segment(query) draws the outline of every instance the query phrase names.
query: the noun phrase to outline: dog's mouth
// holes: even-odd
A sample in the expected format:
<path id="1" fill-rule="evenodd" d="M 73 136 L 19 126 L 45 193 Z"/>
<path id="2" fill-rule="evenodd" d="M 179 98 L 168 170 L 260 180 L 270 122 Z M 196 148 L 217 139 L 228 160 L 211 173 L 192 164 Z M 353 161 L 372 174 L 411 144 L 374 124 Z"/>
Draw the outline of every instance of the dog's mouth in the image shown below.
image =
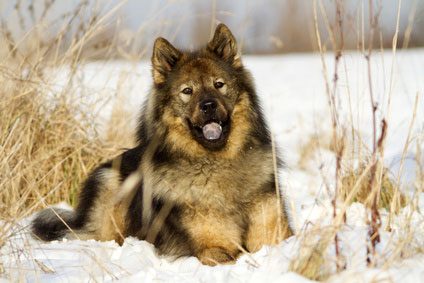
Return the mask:
<path id="1" fill-rule="evenodd" d="M 202 145 L 207 148 L 213 150 L 218 150 L 225 146 L 228 137 L 229 129 L 230 125 L 229 120 L 225 121 L 221 121 L 217 119 L 208 120 L 203 123 L 198 124 L 194 124 L 188 119 L 187 119 L 191 132 L 192 136 Z"/>
<path id="2" fill-rule="evenodd" d="M 212 120 L 207 122 L 202 126 L 200 126 L 196 127 L 196 130 L 200 131 L 201 129 L 204 138 L 210 141 L 218 140 L 222 135 L 222 123 L 218 121 L 219 122 Z"/>

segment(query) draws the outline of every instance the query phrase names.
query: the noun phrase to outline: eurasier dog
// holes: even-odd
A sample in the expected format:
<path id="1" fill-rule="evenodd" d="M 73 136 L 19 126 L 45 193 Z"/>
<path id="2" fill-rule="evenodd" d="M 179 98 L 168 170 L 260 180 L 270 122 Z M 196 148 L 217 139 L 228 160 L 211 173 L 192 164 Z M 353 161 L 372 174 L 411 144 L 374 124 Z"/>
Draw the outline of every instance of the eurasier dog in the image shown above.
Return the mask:
<path id="1" fill-rule="evenodd" d="M 184 256 L 196 256 L 204 264 L 233 263 L 242 252 L 255 252 L 264 245 L 275 244 L 291 235 L 284 202 L 276 188 L 276 174 L 279 161 L 275 162 L 270 135 L 262 113 L 250 74 L 242 65 L 235 39 L 230 31 L 224 24 L 219 24 L 212 39 L 203 50 L 188 53 L 175 48 L 165 39 L 159 38 L 155 41 L 152 58 L 154 84 L 150 96 L 144 105 L 137 132 L 138 146 L 125 152 L 113 160 L 101 165 L 90 174 L 80 194 L 77 210 L 45 209 L 38 214 L 32 224 L 32 232 L 41 239 L 48 241 L 61 238 L 94 239 L 103 241 L 114 240 L 122 244 L 125 237 L 134 236 L 154 244 L 159 254 L 177 257 Z"/>

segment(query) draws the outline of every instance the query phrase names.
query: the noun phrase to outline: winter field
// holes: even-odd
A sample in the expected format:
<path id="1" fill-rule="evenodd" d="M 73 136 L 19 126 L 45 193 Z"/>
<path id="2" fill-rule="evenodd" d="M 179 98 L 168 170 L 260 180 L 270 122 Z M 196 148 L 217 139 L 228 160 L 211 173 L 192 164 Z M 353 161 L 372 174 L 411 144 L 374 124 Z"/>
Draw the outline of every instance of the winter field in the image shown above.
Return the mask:
<path id="1" fill-rule="evenodd" d="M 338 188 L 342 190 L 349 186 L 343 177 L 362 174 L 358 171 L 371 154 L 373 132 L 367 60 L 361 52 L 345 52 L 339 61 L 335 100 L 340 126 L 338 138 L 343 136 L 344 152 L 334 150 L 332 124 L 325 77 L 333 90 L 335 58 L 333 53 L 325 54 L 326 75 L 320 53 L 270 56 L 245 56 L 243 62 L 252 74 L 276 143 L 287 166 L 280 174 L 281 189 L 292 212 L 296 235 L 273 247 L 265 247 L 257 253 L 242 255 L 234 265 L 204 266 L 195 258 L 182 258 L 175 261 L 157 256 L 152 245 L 134 238 L 127 238 L 122 246 L 112 242 L 82 241 L 75 240 L 46 243 L 33 239 L 28 231 L 28 224 L 35 212 L 43 206 L 57 204 L 51 195 L 66 189 L 59 181 L 53 185 L 47 199 L 39 195 L 36 203 L 15 221 L 1 221 L 0 281 L 59 282 L 106 282 L 110 281 L 139 282 L 311 282 L 308 278 L 325 279 L 330 282 L 424 282 L 424 175 L 424 49 L 397 50 L 395 57 L 390 50 L 382 52 L 376 50 L 371 58 L 371 76 L 374 98 L 377 103 L 377 138 L 381 133 L 381 122 L 384 117 L 388 125 L 383 153 L 380 161 L 388 171 L 384 173 L 394 191 L 398 187 L 403 205 L 396 211 L 390 204 L 379 208 L 381 218 L 380 241 L 376 246 L 375 257 L 367 265 L 367 248 L 370 249 L 369 230 L 370 209 L 361 202 L 350 202 L 339 196 L 337 203 L 337 216 L 346 211 L 346 221 L 335 222 L 332 202 L 336 185 L 335 176 L 338 169 L 341 177 Z M 100 61 L 86 64 L 73 73 L 65 66 L 43 72 L 43 80 L 48 82 L 49 90 L 47 96 L 56 103 L 63 95 L 72 89 L 71 103 L 82 111 L 72 115 L 79 121 L 89 121 L 85 133 L 90 141 L 106 141 L 109 156 L 117 156 L 122 148 L 131 146 L 130 130 L 135 124 L 137 114 L 151 85 L 150 63 L 146 60 L 136 64 L 123 61 Z M 103 159 L 98 157 L 87 168 L 78 166 L 81 176 L 75 179 L 77 187 L 89 170 Z M 339 252 L 335 250 L 334 230 L 337 232 Z M 337 156 L 341 157 L 341 168 L 337 169 Z M 6 154 L 0 168 L 8 162 Z M 391 229 L 386 229 L 389 218 Z"/>

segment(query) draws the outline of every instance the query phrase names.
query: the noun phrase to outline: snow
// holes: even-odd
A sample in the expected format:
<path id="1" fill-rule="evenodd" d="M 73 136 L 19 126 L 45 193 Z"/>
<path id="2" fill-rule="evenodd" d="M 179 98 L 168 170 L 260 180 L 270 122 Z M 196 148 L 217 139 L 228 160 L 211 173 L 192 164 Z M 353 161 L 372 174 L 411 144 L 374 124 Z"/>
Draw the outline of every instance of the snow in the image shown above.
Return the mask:
<path id="1" fill-rule="evenodd" d="M 313 223 L 322 227 L 331 223 L 332 217 L 331 195 L 326 187 L 334 188 L 335 154 L 323 147 L 313 155 L 304 168 L 299 167 L 301 145 L 305 145 L 312 136 L 324 137 L 331 134 L 330 112 L 328 107 L 323 69 L 319 54 L 292 54 L 275 56 L 244 56 L 244 63 L 252 73 L 276 142 L 288 166 L 281 173 L 282 188 L 289 205 L 294 207 L 293 225 L 300 234 L 292 237 L 273 247 L 264 247 L 255 254 L 243 255 L 234 265 L 204 266 L 195 258 L 182 258 L 175 260 L 157 256 L 152 245 L 134 238 L 127 238 L 122 246 L 109 242 L 68 240 L 43 243 L 31 238 L 27 229 L 31 217 L 22 220 L 8 230 L 9 238 L 0 250 L 0 281 L 59 282 L 97 281 L 148 282 L 168 281 L 177 282 L 311 282 L 303 276 L 289 271 L 290 262 L 299 256 L 299 248 L 308 230 L 306 223 Z M 424 217 L 414 206 L 424 209 L 424 194 L 420 191 L 395 218 L 392 233 L 384 230 L 388 217 L 386 210 L 380 210 L 382 216 L 381 241 L 377 246 L 379 256 L 376 267 L 371 268 L 366 266 L 366 248 L 368 229 L 366 222 L 368 215 L 365 207 L 359 203 L 354 203 L 347 208 L 347 222 L 338 233 L 342 256 L 346 261 L 346 270 L 330 275 L 329 282 L 365 282 L 381 280 L 389 280 L 395 282 L 418 282 L 424 280 L 424 255 L 422 247 L 424 240 Z M 395 58 L 392 84 L 390 83 L 392 63 L 392 51 L 374 52 L 372 59 L 372 75 L 374 96 L 378 102 L 377 121 L 387 118 L 389 126 L 387 136 L 385 163 L 396 177 L 412 116 L 416 92 L 420 94 L 417 114 L 412 133 L 412 141 L 401 179 L 408 197 L 414 192 L 411 185 L 415 177 L 416 142 L 424 137 L 424 102 L 422 98 L 424 91 L 424 49 L 398 51 Z M 127 102 L 127 113 L 136 113 L 128 116 L 128 122 L 135 124 L 136 114 L 151 84 L 149 63 L 144 61 L 134 65 L 123 61 L 90 63 L 78 71 L 79 85 L 76 92 L 95 100 L 108 95 Z M 369 96 L 367 65 L 363 55 L 356 52 L 348 52 L 343 56 L 339 66 L 338 101 L 341 121 L 348 126 L 350 119 L 348 89 L 350 93 L 354 127 L 361 133 L 364 142 L 371 149 L 372 120 Z M 105 131 L 105 126 L 113 109 L 113 101 L 109 100 L 98 104 L 99 132 Z M 55 82 L 52 86 L 52 95 L 63 91 L 66 85 L 67 73 L 64 69 L 54 73 Z M 389 260 L 395 255 L 400 241 L 409 233 L 414 233 L 403 260 Z M 329 84 L 333 86 L 334 56 L 328 53 L 325 57 Z M 330 262 L 334 262 L 335 254 L 333 244 L 324 255 Z M 392 87 L 391 105 L 388 112 L 387 97 Z"/>

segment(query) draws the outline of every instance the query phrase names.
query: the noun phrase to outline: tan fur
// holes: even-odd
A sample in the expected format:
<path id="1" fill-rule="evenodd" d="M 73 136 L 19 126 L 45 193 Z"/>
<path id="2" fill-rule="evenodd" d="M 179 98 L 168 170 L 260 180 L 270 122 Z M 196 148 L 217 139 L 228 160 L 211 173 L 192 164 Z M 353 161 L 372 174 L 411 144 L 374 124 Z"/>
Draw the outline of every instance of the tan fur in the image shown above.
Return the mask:
<path id="1" fill-rule="evenodd" d="M 165 82 L 165 77 L 160 73 L 154 69 L 152 71 L 153 75 L 153 79 L 156 84 L 159 84 Z"/>
<path id="2" fill-rule="evenodd" d="M 191 163 L 184 159 L 179 160 L 173 168 L 161 169 L 151 175 L 145 175 L 146 180 L 155 187 L 155 194 L 180 203 L 188 202 L 201 205 L 206 208 L 214 207 L 218 210 L 222 210 L 223 205 L 238 201 L 241 195 L 251 198 L 256 196 L 249 194 L 249 188 L 260 188 L 265 180 L 264 176 L 269 176 L 273 173 L 272 160 L 272 155 L 268 152 L 256 149 L 252 149 L 250 154 L 244 160 L 236 160 L 233 164 L 212 155 L 204 158 L 203 162 Z M 255 172 L 262 172 L 262 175 L 255 174 Z M 268 163 L 263 161 L 268 159 Z"/>
<path id="3" fill-rule="evenodd" d="M 101 176 L 101 181 L 102 183 L 99 194 L 103 197 L 97 199 L 91 219 L 90 227 L 97 227 L 92 237 L 97 240 L 105 241 L 114 240 L 119 243 L 123 242 L 125 227 L 125 217 L 128 207 L 124 207 L 120 205 L 115 205 L 114 201 L 119 189 L 121 188 L 121 184 L 119 171 L 112 168 L 113 169 L 103 169 Z"/>
<path id="4" fill-rule="evenodd" d="M 174 117 L 171 112 L 168 108 L 163 115 L 163 120 L 168 126 L 171 130 L 166 137 L 166 142 L 174 147 L 173 149 L 179 149 L 190 155 L 206 155 L 206 150 L 190 136 L 189 131 L 186 127 L 184 127 L 182 119 L 179 117 Z"/>
<path id="5" fill-rule="evenodd" d="M 243 147 L 245 143 L 246 134 L 249 132 L 251 126 L 249 121 L 247 119 L 247 113 L 251 112 L 250 103 L 246 93 L 240 95 L 239 101 L 234 108 L 232 118 L 235 122 L 237 126 L 233 128 L 230 134 L 229 138 L 227 142 L 228 143 L 227 148 L 223 153 L 221 157 L 223 158 L 230 159 L 235 157 Z"/>
<path id="6" fill-rule="evenodd" d="M 240 247 L 242 243 L 242 236 L 240 228 L 234 225 L 234 219 L 223 213 L 214 210 L 208 211 L 202 211 L 194 207 L 195 211 L 192 210 L 185 215 L 184 216 L 183 224 L 187 229 L 192 239 L 195 239 L 195 251 L 196 255 L 203 264 L 214 265 L 217 263 L 222 263 L 234 261 L 236 259 L 239 252 L 238 247 Z"/>
<path id="7" fill-rule="evenodd" d="M 248 232 L 246 238 L 246 247 L 251 252 L 256 252 L 264 245 L 272 246 L 278 243 L 292 235 L 287 219 L 281 204 L 275 196 L 274 194 L 267 197 L 258 197 L 250 210 L 250 220 Z"/>

